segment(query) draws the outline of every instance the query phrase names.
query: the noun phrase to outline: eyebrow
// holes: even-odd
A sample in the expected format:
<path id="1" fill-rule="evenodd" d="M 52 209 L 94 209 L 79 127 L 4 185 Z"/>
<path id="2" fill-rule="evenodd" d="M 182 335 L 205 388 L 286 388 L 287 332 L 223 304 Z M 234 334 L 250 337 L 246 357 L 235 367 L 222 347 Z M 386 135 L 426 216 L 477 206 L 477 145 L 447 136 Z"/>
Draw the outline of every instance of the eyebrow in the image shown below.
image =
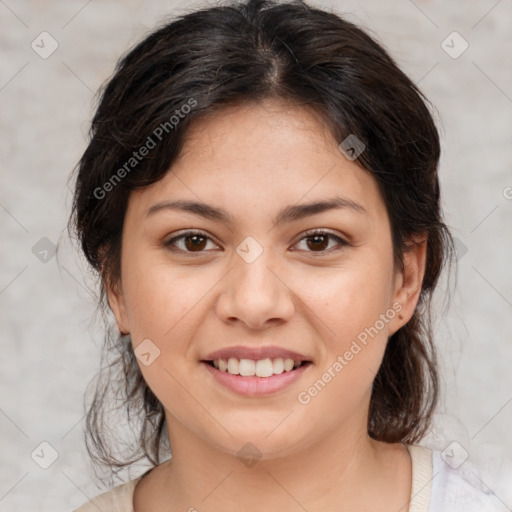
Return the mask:
<path id="1" fill-rule="evenodd" d="M 293 222 L 313 215 L 318 214 L 335 209 L 348 209 L 358 213 L 367 214 L 366 209 L 360 204 L 347 198 L 337 196 L 330 199 L 303 204 L 291 205 L 284 208 L 279 212 L 273 221 L 276 226 L 288 222 Z M 187 200 L 175 200 L 171 201 L 163 201 L 155 204 L 146 211 L 146 218 L 160 211 L 169 209 L 187 212 L 197 216 L 230 225 L 234 224 L 234 219 L 226 210 L 204 203 Z"/>

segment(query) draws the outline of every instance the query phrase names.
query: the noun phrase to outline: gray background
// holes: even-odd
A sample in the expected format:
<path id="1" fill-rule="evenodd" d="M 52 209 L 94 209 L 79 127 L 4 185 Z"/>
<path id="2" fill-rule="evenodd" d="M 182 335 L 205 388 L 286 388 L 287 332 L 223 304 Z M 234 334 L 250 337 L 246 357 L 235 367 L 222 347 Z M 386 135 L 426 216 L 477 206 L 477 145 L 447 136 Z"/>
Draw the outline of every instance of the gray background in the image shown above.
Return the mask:
<path id="1" fill-rule="evenodd" d="M 89 290 L 94 285 L 81 258 L 73 248 L 64 231 L 71 202 L 69 175 L 84 149 L 97 88 L 110 76 L 117 58 L 163 18 L 205 2 L 152 1 L 30 1 L 0 0 L 0 42 L 2 54 L 0 76 L 2 185 L 0 191 L 0 248 L 1 356 L 0 434 L 2 441 L 0 477 L 0 510 L 5 511 L 69 511 L 103 490 L 93 480 L 82 440 L 83 394 L 99 363 L 102 324 L 94 315 L 94 299 Z M 457 284 L 447 316 L 440 316 L 436 329 L 443 370 L 443 400 L 436 418 L 436 428 L 423 443 L 442 450 L 454 440 L 456 453 L 469 452 L 469 461 L 480 465 L 481 486 L 489 486 L 512 508 L 511 486 L 504 476 L 505 463 L 512 458 L 512 276 L 510 269 L 512 242 L 511 224 L 512 202 L 511 143 L 512 125 L 512 4 L 510 0 L 461 1 L 330 1 L 312 3 L 332 9 L 372 31 L 438 108 L 443 148 L 441 175 L 446 219 L 458 241 L 459 257 Z M 441 44 L 455 30 L 470 44 L 458 58 L 451 58 Z M 39 52 L 49 51 L 51 42 L 42 32 L 47 31 L 59 46 L 46 60 L 30 47 L 34 39 Z M 47 470 L 37 465 L 49 462 L 52 449 L 39 443 L 48 442 L 59 456 Z M 452 35 L 446 42 L 455 52 L 463 47 Z M 59 244 L 58 260 L 51 252 Z M 139 475 L 136 467 L 127 477 Z"/>

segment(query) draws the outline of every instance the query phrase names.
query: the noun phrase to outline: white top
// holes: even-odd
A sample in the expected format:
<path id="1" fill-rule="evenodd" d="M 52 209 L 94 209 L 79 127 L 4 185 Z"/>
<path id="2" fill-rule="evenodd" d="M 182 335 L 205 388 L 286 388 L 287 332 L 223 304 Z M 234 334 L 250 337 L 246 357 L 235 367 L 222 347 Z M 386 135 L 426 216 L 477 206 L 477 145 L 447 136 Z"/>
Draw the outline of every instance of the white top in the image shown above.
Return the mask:
<path id="1" fill-rule="evenodd" d="M 410 501 L 408 512 L 511 512 L 502 501 L 480 480 L 474 467 L 467 461 L 455 470 L 443 460 L 440 452 L 416 445 L 408 445 L 412 463 L 412 485 Z M 79 512 L 134 512 L 133 503 L 133 495 L 137 483 L 149 470 L 141 476 L 101 494 L 72 512 Z"/>
<path id="2" fill-rule="evenodd" d="M 481 480 L 476 467 L 467 461 L 457 469 L 452 469 L 443 459 L 440 452 L 434 450 L 433 459 L 432 490 L 428 512 L 511 512 L 511 509 L 486 485 L 492 483 Z"/>

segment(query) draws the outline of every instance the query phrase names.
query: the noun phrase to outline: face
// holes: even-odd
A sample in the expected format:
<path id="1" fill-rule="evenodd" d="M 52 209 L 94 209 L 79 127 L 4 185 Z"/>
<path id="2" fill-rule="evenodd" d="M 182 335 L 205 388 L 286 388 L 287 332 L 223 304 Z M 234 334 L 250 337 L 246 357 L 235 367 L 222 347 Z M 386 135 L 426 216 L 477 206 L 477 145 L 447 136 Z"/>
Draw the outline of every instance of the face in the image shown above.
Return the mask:
<path id="1" fill-rule="evenodd" d="M 121 280 L 116 290 L 109 290 L 109 300 L 121 331 L 130 333 L 143 376 L 165 408 L 171 443 L 179 443 L 179 431 L 226 453 L 236 454 L 248 441 L 255 445 L 266 459 L 304 449 L 329 436 L 365 433 L 372 382 L 381 362 L 388 337 L 409 319 L 417 302 L 424 266 L 424 243 L 406 256 L 404 273 L 394 269 L 389 218 L 375 178 L 341 153 L 336 142 L 311 111 L 282 103 L 268 102 L 229 109 L 190 128 L 182 154 L 163 179 L 149 187 L 131 192 L 122 237 Z M 239 349 L 239 359 L 270 359 L 271 371 L 280 370 L 279 354 L 292 350 L 296 354 L 292 359 L 308 361 L 296 369 L 271 376 L 231 376 L 206 362 L 216 350 Z M 207 206 L 184 209 L 169 203 L 199 202 Z M 268 370 L 268 361 L 255 364 L 264 372 Z"/>

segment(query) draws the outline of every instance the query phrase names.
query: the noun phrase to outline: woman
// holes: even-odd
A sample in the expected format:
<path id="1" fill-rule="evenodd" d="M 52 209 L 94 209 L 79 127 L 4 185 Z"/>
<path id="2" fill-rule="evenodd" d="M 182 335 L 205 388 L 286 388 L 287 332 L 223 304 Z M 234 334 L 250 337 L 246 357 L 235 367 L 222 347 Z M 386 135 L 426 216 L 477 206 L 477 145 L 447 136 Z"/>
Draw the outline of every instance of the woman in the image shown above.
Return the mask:
<path id="1" fill-rule="evenodd" d="M 124 458 L 114 456 L 108 444 L 111 427 L 103 421 L 111 378 L 100 380 L 88 417 L 88 446 L 92 456 L 116 469 L 146 457 L 153 467 L 138 478 L 117 487 L 78 509 L 157 512 L 165 510 L 262 510 L 413 511 L 500 510 L 498 501 L 473 487 L 437 453 L 418 445 L 430 424 L 438 393 L 436 363 L 428 307 L 442 269 L 451 259 L 453 242 L 442 219 L 437 169 L 440 152 L 438 134 L 424 97 L 379 44 L 350 22 L 301 2 L 281 4 L 259 0 L 250 1 L 200 10 L 169 23 L 145 38 L 122 59 L 106 87 L 92 124 L 91 140 L 79 164 L 71 223 L 88 260 L 101 276 L 102 299 L 114 314 L 118 333 L 109 350 L 120 354 L 111 371 L 122 368 L 120 388 L 127 411 L 141 420 L 139 445 Z"/>

